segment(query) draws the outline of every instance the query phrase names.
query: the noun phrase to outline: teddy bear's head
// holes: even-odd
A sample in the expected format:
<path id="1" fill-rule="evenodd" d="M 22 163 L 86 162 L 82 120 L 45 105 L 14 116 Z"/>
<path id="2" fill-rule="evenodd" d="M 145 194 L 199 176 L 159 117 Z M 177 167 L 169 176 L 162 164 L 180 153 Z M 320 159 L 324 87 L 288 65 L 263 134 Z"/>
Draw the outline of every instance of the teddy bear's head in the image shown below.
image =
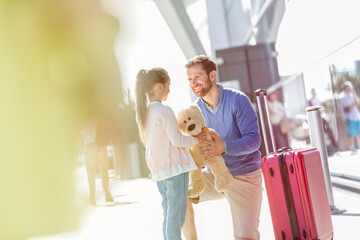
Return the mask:
<path id="1" fill-rule="evenodd" d="M 200 108 L 196 105 L 191 105 L 187 108 L 183 109 L 178 113 L 177 118 L 177 122 L 179 127 L 181 131 L 187 135 L 195 136 L 199 134 L 201 131 L 204 126 L 205 128 L 205 120 L 202 114 L 201 113 Z"/>

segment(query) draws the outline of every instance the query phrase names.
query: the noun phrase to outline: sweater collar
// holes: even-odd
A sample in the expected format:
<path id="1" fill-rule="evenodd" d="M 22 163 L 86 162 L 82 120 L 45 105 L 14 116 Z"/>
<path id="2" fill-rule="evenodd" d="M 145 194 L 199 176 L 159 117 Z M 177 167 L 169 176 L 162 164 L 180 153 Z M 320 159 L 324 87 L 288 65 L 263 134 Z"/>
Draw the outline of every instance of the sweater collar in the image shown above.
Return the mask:
<path id="1" fill-rule="evenodd" d="M 213 114 L 217 114 L 216 113 L 218 110 L 221 104 L 223 96 L 223 86 L 219 84 L 217 84 L 219 88 L 219 92 L 217 100 L 215 103 L 214 108 L 213 108 L 209 105 L 201 98 L 201 100 L 206 108 Z"/>

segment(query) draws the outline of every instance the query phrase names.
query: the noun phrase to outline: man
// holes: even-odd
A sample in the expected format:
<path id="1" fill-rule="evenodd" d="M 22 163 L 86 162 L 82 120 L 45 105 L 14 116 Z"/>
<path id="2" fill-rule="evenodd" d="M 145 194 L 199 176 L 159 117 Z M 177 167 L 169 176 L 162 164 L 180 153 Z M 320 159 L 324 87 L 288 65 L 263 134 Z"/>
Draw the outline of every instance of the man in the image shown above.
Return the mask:
<path id="1" fill-rule="evenodd" d="M 186 238 L 192 240 L 197 239 L 197 235 L 194 220 L 194 213 L 192 203 L 196 203 L 211 200 L 227 198 L 231 210 L 234 232 L 234 239 L 238 240 L 259 239 L 259 233 L 258 229 L 262 196 L 262 179 L 260 167 L 261 159 L 260 153 L 258 150 L 261 141 L 258 124 L 257 116 L 247 96 L 242 92 L 231 89 L 226 89 L 215 82 L 217 74 L 215 62 L 206 56 L 201 55 L 190 59 L 186 65 L 189 84 L 191 88 L 198 98 L 195 102 L 200 108 L 206 122 L 206 126 L 215 130 L 220 134 L 221 138 L 214 134 L 212 134 L 213 141 L 208 141 L 208 145 L 202 146 L 201 150 L 206 160 L 221 154 L 225 160 L 226 164 L 234 178 L 230 187 L 226 192 L 222 193 L 217 192 L 214 187 L 214 177 L 210 170 L 203 172 L 207 187 L 204 192 L 196 199 L 188 199 L 188 205 L 186 218 L 184 226 L 182 230 Z"/>
<path id="2" fill-rule="evenodd" d="M 360 104 L 360 100 L 355 91 L 351 82 L 346 80 L 342 85 L 343 91 L 341 92 L 339 101 L 341 108 L 343 120 L 344 120 L 348 137 L 348 144 L 349 150 L 356 154 L 357 150 L 355 147 L 355 138 L 358 144 L 360 143 L 360 113 L 358 107 Z"/>
<path id="3" fill-rule="evenodd" d="M 313 87 L 311 90 L 311 98 L 308 103 L 310 107 L 311 106 L 322 106 L 321 102 L 320 101 L 317 97 L 317 94 L 315 89 Z"/>
<path id="4" fill-rule="evenodd" d="M 272 125 L 277 149 L 279 149 L 283 147 L 289 147 L 287 132 L 285 109 L 283 105 L 278 99 L 278 93 L 275 91 L 268 95 L 268 105 L 270 117 L 270 120 Z"/>
<path id="5" fill-rule="evenodd" d="M 315 88 L 311 88 L 311 97 L 307 104 L 310 106 L 320 106 L 322 122 L 323 122 L 324 133 L 325 141 L 327 149 L 328 156 L 332 156 L 336 152 L 338 148 L 337 143 L 335 139 L 334 134 L 331 127 L 327 116 L 325 112 L 325 108 L 322 105 L 320 100 L 318 99 L 317 94 Z"/>

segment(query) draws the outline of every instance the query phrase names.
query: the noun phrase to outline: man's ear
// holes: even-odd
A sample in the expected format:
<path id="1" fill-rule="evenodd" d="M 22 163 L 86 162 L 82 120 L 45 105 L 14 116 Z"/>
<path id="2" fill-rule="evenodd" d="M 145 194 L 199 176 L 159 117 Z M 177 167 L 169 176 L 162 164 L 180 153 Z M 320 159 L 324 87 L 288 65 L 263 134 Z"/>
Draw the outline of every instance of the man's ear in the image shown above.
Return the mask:
<path id="1" fill-rule="evenodd" d="M 209 73 L 209 74 L 211 81 L 214 81 L 215 83 L 217 74 L 216 70 L 214 70 Z"/>

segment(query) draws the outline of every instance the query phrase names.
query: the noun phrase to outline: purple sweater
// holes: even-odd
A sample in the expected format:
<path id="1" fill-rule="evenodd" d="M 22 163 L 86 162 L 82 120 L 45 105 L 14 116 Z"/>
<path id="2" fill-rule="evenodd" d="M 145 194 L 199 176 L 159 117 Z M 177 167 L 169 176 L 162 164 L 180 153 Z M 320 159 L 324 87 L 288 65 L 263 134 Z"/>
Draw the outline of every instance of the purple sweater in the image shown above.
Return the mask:
<path id="1" fill-rule="evenodd" d="M 200 97 L 195 102 L 200 108 L 205 120 L 207 127 L 213 129 L 219 133 L 225 145 L 226 152 L 222 155 L 229 170 L 232 175 L 243 175 L 254 171 L 260 168 L 261 162 L 261 156 L 259 150 L 261 139 L 259 129 L 257 116 L 247 96 L 243 93 L 237 90 L 224 88 L 219 84 L 219 95 L 214 107 L 213 109 L 205 103 Z"/>

